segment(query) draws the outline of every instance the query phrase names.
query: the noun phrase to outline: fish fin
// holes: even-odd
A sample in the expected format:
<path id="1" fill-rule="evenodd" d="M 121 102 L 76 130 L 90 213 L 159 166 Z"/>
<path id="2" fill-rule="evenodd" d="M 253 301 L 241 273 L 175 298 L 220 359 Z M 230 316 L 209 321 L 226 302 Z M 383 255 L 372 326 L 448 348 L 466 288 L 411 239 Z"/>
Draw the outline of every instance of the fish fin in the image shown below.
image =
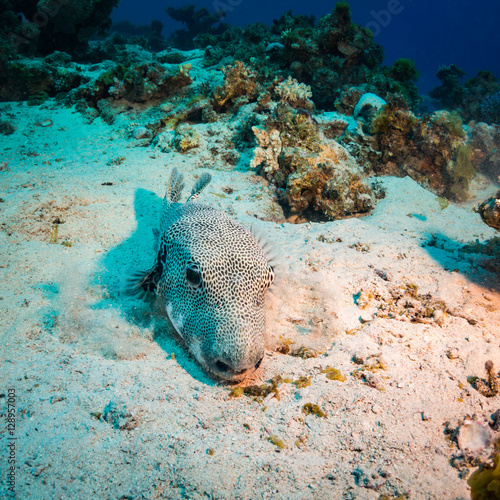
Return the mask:
<path id="1" fill-rule="evenodd" d="M 161 278 L 158 266 L 156 266 L 147 271 L 132 271 L 125 276 L 123 280 L 121 289 L 122 295 L 133 297 L 148 301 L 155 298 L 159 280 Z"/>
<path id="2" fill-rule="evenodd" d="M 160 223 L 160 229 L 159 233 L 163 232 L 163 229 L 165 225 L 171 205 L 178 202 L 182 193 L 183 188 L 185 187 L 183 174 L 180 173 L 177 167 L 173 167 L 169 180 L 166 187 L 166 191 L 164 196 L 163 201 L 161 212 Z"/>
<path id="3" fill-rule="evenodd" d="M 179 202 L 184 187 L 185 187 L 183 174 L 178 171 L 177 167 L 174 167 L 171 172 L 170 178 L 168 183 L 166 192 L 164 200 L 170 203 L 174 203 Z"/>
<path id="4" fill-rule="evenodd" d="M 263 251 L 269 264 L 272 268 L 274 277 L 274 283 L 276 283 L 279 279 L 283 273 L 283 264 L 280 257 L 280 252 L 278 248 L 271 242 L 269 237 L 263 233 L 262 229 L 254 225 L 253 224 L 250 228 L 251 233 L 257 241 L 259 245 Z"/>
<path id="5" fill-rule="evenodd" d="M 188 198 L 187 202 L 195 202 L 202 190 L 208 185 L 211 180 L 212 176 L 207 172 L 202 173 L 193 186 L 190 197 Z"/>

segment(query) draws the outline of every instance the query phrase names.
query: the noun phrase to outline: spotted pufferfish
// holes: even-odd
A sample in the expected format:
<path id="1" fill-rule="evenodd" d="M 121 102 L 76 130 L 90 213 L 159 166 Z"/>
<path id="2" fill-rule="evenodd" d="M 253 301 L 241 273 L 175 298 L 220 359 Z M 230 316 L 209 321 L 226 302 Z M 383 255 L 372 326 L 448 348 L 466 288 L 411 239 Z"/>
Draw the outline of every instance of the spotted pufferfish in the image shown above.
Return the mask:
<path id="1" fill-rule="evenodd" d="M 147 272 L 136 273 L 128 286 L 128 291 L 133 294 L 154 294 L 161 298 L 171 323 L 201 366 L 209 373 L 217 378 L 229 381 L 239 381 L 254 372 L 261 364 L 264 358 L 266 332 L 265 309 L 266 293 L 275 279 L 275 260 L 272 256 L 272 248 L 264 239 L 233 220 L 224 212 L 210 206 L 196 203 L 198 196 L 211 180 L 211 174 L 203 173 L 193 186 L 191 194 L 185 203 L 179 202 L 184 185 L 183 176 L 175 167 L 171 173 L 162 207 L 156 261 Z"/>

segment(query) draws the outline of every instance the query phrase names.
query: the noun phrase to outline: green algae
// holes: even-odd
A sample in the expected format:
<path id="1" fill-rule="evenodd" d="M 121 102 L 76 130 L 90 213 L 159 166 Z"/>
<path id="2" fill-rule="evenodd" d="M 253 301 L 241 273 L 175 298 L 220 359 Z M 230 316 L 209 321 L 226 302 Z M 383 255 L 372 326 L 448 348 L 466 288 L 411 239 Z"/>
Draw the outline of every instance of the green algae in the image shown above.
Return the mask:
<path id="1" fill-rule="evenodd" d="M 268 437 L 267 440 L 280 449 L 284 449 L 285 448 L 285 444 L 283 440 L 279 438 L 275 435 L 272 435 Z"/>
<path id="2" fill-rule="evenodd" d="M 55 244 L 57 243 L 58 235 L 58 225 L 60 225 L 56 222 L 55 222 L 52 227 L 49 239 L 49 243 L 51 244 Z"/>
<path id="3" fill-rule="evenodd" d="M 471 500 L 492 500 L 500 498 L 500 439 L 496 443 L 496 453 L 493 459 L 495 465 L 491 466 L 482 466 L 471 474 L 471 475 L 467 482 L 471 489 Z"/>
<path id="4" fill-rule="evenodd" d="M 346 381 L 347 380 L 345 376 L 343 376 L 341 372 L 337 369 L 330 366 L 328 366 L 321 370 L 321 373 L 326 373 L 326 377 L 331 380 L 336 380 L 342 382 Z"/>
<path id="5" fill-rule="evenodd" d="M 280 398 L 278 388 L 279 384 L 284 383 L 284 381 L 280 375 L 279 375 L 269 380 L 269 382 L 264 384 L 259 385 L 255 385 L 244 387 L 237 386 L 231 390 L 229 396 L 235 398 L 242 396 L 243 394 L 250 397 L 253 397 L 255 401 L 262 402 L 268 395 L 273 394 L 279 400 Z"/>
<path id="6" fill-rule="evenodd" d="M 306 415 L 314 415 L 318 417 L 324 418 L 328 418 L 327 417 L 326 413 L 323 412 L 317 404 L 307 403 L 305 404 L 304 404 L 302 408 L 302 412 Z"/>
<path id="7" fill-rule="evenodd" d="M 442 210 L 446 209 L 449 205 L 449 200 L 443 197 L 438 197 L 437 200 L 439 205 L 441 209 Z"/>
<path id="8" fill-rule="evenodd" d="M 304 376 L 292 382 L 298 388 L 304 388 L 310 386 L 311 384 L 312 377 L 306 377 Z"/>

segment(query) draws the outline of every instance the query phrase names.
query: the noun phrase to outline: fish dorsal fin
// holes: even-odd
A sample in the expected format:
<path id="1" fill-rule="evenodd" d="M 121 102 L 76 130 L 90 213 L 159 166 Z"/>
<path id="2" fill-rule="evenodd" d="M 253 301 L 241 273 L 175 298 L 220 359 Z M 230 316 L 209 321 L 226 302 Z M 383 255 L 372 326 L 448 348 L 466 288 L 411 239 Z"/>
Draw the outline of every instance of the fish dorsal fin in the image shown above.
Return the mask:
<path id="1" fill-rule="evenodd" d="M 166 222 L 171 205 L 178 202 L 182 193 L 182 191 L 185 185 L 183 176 L 175 166 L 171 172 L 169 180 L 167 184 L 162 206 L 160 222 L 160 233 L 162 232 Z"/>
<path id="2" fill-rule="evenodd" d="M 164 200 L 173 203 L 179 202 L 184 186 L 185 188 L 184 180 L 184 176 L 178 171 L 177 167 L 174 167 L 171 173 L 166 192 Z"/>
<path id="3" fill-rule="evenodd" d="M 212 176 L 207 172 L 202 173 L 193 186 L 190 197 L 188 198 L 187 202 L 195 202 L 202 190 L 208 185 L 211 180 Z"/>

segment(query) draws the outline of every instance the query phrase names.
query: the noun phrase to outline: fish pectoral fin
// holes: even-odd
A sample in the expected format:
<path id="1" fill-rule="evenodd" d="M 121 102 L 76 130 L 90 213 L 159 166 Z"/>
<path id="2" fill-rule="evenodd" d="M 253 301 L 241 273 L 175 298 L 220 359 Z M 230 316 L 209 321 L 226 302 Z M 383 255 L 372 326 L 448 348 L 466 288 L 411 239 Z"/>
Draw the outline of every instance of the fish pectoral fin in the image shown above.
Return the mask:
<path id="1" fill-rule="evenodd" d="M 125 276 L 122 287 L 122 293 L 127 296 L 136 297 L 145 300 L 149 300 L 153 299 L 156 293 L 160 276 L 158 266 L 156 266 L 147 271 L 133 271 Z"/>

